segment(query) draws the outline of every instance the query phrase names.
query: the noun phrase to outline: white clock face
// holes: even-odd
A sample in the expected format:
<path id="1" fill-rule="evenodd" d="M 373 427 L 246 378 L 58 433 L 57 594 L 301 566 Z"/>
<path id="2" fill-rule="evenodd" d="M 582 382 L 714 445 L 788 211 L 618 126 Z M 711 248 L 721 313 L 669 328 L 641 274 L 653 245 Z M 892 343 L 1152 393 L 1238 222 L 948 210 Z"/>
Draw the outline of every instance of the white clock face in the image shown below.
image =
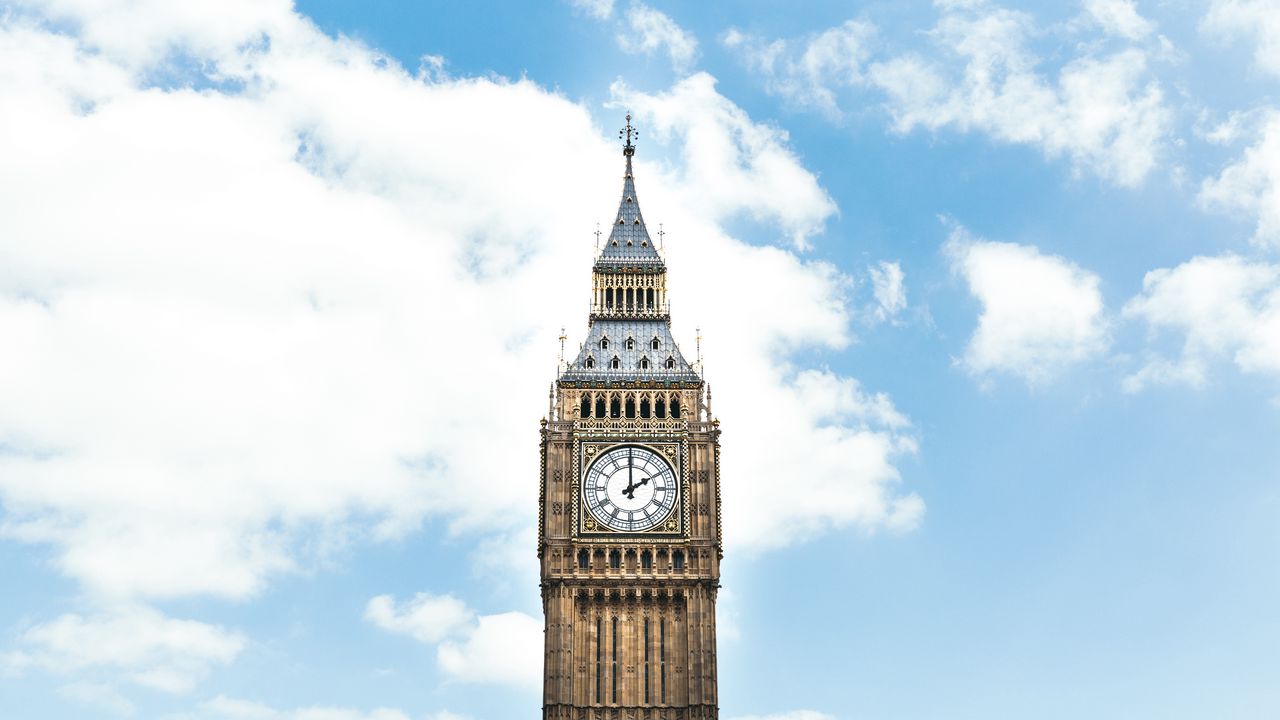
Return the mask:
<path id="1" fill-rule="evenodd" d="M 658 526 L 670 516 L 675 507 L 678 489 L 675 475 L 670 465 L 655 452 L 640 446 L 625 446 L 615 448 L 597 458 L 586 474 L 583 485 L 583 495 L 586 506 L 594 518 L 609 529 L 630 532 L 644 531 Z"/>

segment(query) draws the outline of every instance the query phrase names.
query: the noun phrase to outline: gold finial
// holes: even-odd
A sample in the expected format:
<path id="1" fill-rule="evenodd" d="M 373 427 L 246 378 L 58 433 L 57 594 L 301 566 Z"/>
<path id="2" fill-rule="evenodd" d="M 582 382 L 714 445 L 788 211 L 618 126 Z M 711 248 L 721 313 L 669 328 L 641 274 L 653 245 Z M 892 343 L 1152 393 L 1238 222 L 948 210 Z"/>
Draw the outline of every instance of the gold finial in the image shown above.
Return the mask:
<path id="1" fill-rule="evenodd" d="M 624 147 L 624 155 L 628 157 L 634 155 L 634 149 L 633 138 L 638 138 L 638 131 L 631 125 L 632 115 L 628 112 L 626 115 L 626 124 L 624 128 L 619 131 L 619 138 L 625 140 Z"/>
<path id="2" fill-rule="evenodd" d="M 565 361 L 564 357 L 565 343 L 567 338 L 565 329 L 563 326 L 559 337 L 560 349 L 559 361 L 561 366 L 563 366 Z"/>
<path id="3" fill-rule="evenodd" d="M 595 238 L 595 249 L 597 253 L 599 250 L 599 242 L 602 232 L 600 228 L 600 225 L 597 221 L 596 228 L 594 232 Z"/>
<path id="4" fill-rule="evenodd" d="M 696 352 L 697 364 L 700 372 L 702 365 L 701 342 L 702 337 L 700 328 L 696 328 Z"/>
<path id="5" fill-rule="evenodd" d="M 663 223 L 659 223 L 659 229 L 658 234 L 660 239 L 659 244 L 659 250 L 664 252 L 665 248 L 664 240 L 665 232 L 663 228 Z"/>

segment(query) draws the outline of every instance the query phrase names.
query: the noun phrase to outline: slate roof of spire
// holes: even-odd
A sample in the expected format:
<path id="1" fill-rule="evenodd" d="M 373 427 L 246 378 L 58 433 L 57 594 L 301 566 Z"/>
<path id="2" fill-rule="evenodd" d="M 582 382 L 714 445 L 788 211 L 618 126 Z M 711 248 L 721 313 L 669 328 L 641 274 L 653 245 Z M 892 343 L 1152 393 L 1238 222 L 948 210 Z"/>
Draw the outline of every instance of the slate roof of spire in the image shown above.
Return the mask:
<path id="1" fill-rule="evenodd" d="M 700 382 L 700 377 L 681 353 L 665 321 L 649 320 L 598 320 L 592 324 L 580 353 L 559 378 L 563 381 L 611 382 L 630 381 L 679 382 Z M 619 369 L 612 368 L 612 360 L 615 356 L 619 361 Z M 665 366 L 668 358 L 674 360 L 674 367 L 669 369 Z M 648 358 L 648 369 L 642 368 L 641 358 Z M 628 338 L 633 341 L 633 348 L 628 350 L 626 346 Z M 608 339 L 608 348 L 602 348 L 600 342 Z M 651 342 L 658 339 L 658 348 L 654 349 Z M 593 366 L 588 367 L 587 358 L 592 358 Z"/>
<path id="2" fill-rule="evenodd" d="M 664 263 L 647 231 L 638 201 L 632 169 L 633 147 L 629 145 L 624 151 L 626 163 L 622 195 L 618 211 L 614 218 L 609 237 L 596 261 L 596 266 L 635 265 L 663 267 Z"/>

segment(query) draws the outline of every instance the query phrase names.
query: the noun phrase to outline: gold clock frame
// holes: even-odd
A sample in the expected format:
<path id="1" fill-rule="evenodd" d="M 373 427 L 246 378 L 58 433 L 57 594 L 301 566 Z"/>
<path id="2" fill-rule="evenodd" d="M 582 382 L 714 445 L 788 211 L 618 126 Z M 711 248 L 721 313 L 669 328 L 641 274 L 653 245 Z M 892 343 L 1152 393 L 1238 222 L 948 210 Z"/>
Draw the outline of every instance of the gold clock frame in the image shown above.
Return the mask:
<path id="1" fill-rule="evenodd" d="M 574 539 L 603 542 L 625 538 L 630 542 L 668 542 L 686 538 L 688 533 L 688 519 L 690 511 L 690 482 L 688 442 L 686 438 L 614 436 L 575 439 L 572 458 L 574 482 L 572 489 L 572 505 L 573 519 L 571 534 Z M 598 523 L 586 508 L 581 497 L 583 483 L 591 463 L 600 454 L 616 447 L 629 445 L 640 446 L 651 450 L 665 459 L 676 473 L 680 496 L 671 517 L 658 526 L 642 531 L 621 531 L 608 528 Z"/>

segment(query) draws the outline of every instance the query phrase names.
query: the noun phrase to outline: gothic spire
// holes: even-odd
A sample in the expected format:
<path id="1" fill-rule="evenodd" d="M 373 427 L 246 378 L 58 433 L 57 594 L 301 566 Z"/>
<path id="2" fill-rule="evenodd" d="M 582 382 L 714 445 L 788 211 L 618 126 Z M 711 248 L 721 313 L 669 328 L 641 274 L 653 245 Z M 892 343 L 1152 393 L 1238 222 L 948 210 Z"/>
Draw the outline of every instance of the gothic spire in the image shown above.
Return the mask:
<path id="1" fill-rule="evenodd" d="M 613 220 L 609 236 L 597 260 L 597 265 L 603 264 L 612 265 L 623 264 L 662 265 L 662 260 L 649 235 L 640 209 L 636 192 L 632 166 L 632 161 L 635 151 L 634 139 L 638 137 L 638 131 L 631 123 L 632 117 L 628 112 L 626 126 L 619 131 L 619 138 L 624 141 L 623 150 L 625 161 L 625 170 L 622 194 L 618 211 Z"/>

